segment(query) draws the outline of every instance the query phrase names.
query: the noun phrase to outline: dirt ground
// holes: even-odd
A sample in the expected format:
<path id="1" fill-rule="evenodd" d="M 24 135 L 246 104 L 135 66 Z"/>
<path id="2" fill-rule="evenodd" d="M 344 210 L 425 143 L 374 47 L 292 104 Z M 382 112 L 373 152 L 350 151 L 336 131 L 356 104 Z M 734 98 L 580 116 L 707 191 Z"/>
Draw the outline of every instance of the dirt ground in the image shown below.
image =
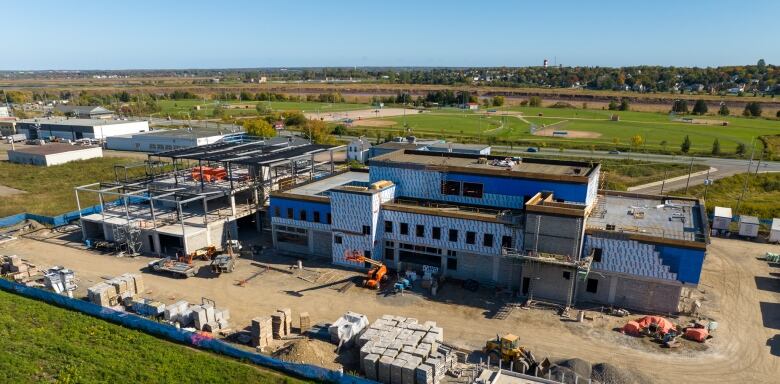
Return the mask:
<path id="1" fill-rule="evenodd" d="M 572 138 L 597 138 L 601 137 L 601 133 L 595 132 L 586 131 L 582 131 L 563 129 L 556 127 L 549 127 L 541 129 L 537 129 L 533 134 L 537 136 L 555 137 Z M 554 135 L 558 131 L 564 131 L 568 133 L 565 135 Z"/>
<path id="2" fill-rule="evenodd" d="M 358 110 L 339 112 L 319 113 L 305 113 L 306 117 L 310 119 L 321 119 L 325 121 L 335 121 L 347 118 L 355 120 L 371 119 L 375 118 L 384 117 L 401 116 L 405 114 L 414 114 L 419 112 L 413 109 L 395 108 L 387 108 L 379 109 L 371 108 L 373 109 Z"/>
<path id="3" fill-rule="evenodd" d="M 148 296 L 169 303 L 182 299 L 199 303 L 202 297 L 215 299 L 218 307 L 228 308 L 231 313 L 231 324 L 235 329 L 248 326 L 251 318 L 272 313 L 276 308 L 291 307 L 294 319 L 300 311 L 309 311 L 313 323 L 331 322 L 346 311 L 365 313 L 372 321 L 385 313 L 436 321 L 443 327 L 445 340 L 461 347 L 473 350 L 481 349 L 486 339 L 510 332 L 519 335 L 522 344 L 532 349 L 536 356 L 549 356 L 553 359 L 582 358 L 595 363 L 609 363 L 641 373 L 660 383 L 713 383 L 777 382 L 780 365 L 780 265 L 770 265 L 757 258 L 768 250 L 778 251 L 778 246 L 713 238 L 696 295 L 703 297 L 702 313 L 720 324 L 713 338 L 703 345 L 686 341 L 682 349 L 666 350 L 645 339 L 626 336 L 613 331 L 627 320 L 590 312 L 593 319 L 580 323 L 560 318 L 551 310 L 506 307 L 504 299 L 485 289 L 473 294 L 446 282 L 435 297 L 415 292 L 399 295 L 385 294 L 356 287 L 344 290 L 353 281 L 358 280 L 361 273 L 333 268 L 325 262 L 304 261 L 304 271 L 295 271 L 290 268 L 297 260 L 267 251 L 253 259 L 241 259 L 235 272 L 219 277 L 212 276 L 205 266 L 196 277 L 184 280 L 147 273 L 144 267 L 151 258 L 146 257 L 122 258 L 85 251 L 78 244 L 78 233 L 74 233 L 71 243 L 63 245 L 29 239 L 23 239 L 0 245 L 0 254 L 17 254 L 39 265 L 63 265 L 76 271 L 79 281 L 78 296 L 103 278 L 130 272 L 144 271 Z M 262 239 L 243 239 L 245 245 Z M 244 287 L 235 285 L 240 280 L 248 280 Z M 36 234 L 48 236 L 48 229 Z"/>

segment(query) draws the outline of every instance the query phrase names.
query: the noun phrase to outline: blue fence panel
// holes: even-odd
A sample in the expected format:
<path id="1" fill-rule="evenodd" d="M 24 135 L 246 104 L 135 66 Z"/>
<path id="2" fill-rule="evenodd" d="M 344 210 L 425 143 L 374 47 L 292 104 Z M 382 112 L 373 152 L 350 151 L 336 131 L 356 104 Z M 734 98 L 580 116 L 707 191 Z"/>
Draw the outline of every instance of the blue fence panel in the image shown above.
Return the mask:
<path id="1" fill-rule="evenodd" d="M 165 324 L 160 323 L 134 314 L 118 311 L 81 300 L 74 299 L 45 290 L 25 286 L 8 280 L 0 279 L 0 289 L 87 314 L 92 316 L 174 341 L 219 353 L 235 358 L 250 361 L 255 364 L 313 380 L 333 382 L 343 384 L 372 384 L 376 382 L 313 365 L 288 362 L 239 348 L 239 347 L 223 341 L 206 337 Z"/>
<path id="2" fill-rule="evenodd" d="M 9 216 L 2 218 L 0 218 L 0 227 L 6 227 L 15 225 L 27 219 L 27 214 L 25 213 L 21 213 L 15 215 Z"/>
<path id="3" fill-rule="evenodd" d="M 25 220 L 30 219 L 46 225 L 57 226 L 65 225 L 77 219 L 82 215 L 87 215 L 101 212 L 103 208 L 99 205 L 92 206 L 82 209 L 80 214 L 78 210 L 55 216 L 48 216 L 29 213 L 22 213 L 2 218 L 0 218 L 0 228 L 16 225 Z M 119 205 L 115 203 L 107 203 L 110 204 Z M 139 199 L 142 201 L 145 199 Z"/>

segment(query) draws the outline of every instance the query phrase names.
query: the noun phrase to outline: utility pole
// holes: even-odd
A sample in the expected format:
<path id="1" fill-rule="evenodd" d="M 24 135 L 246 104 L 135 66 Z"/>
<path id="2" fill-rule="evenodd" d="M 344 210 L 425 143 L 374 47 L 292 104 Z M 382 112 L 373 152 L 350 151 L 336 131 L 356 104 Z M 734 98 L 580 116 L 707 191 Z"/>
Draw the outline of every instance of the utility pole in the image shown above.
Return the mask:
<path id="1" fill-rule="evenodd" d="M 745 182 L 744 182 L 742 191 L 736 207 L 735 214 L 738 214 L 740 209 L 741 203 L 742 202 L 747 188 L 751 170 L 753 158 L 754 158 L 755 147 L 754 142 L 755 138 L 751 143 L 752 148 L 750 160 L 748 166 L 747 173 L 745 177 Z"/>
<path id="2" fill-rule="evenodd" d="M 689 186 L 690 178 L 691 178 L 692 166 L 694 158 L 695 157 L 691 156 L 691 161 L 690 161 L 688 177 L 686 183 L 685 193 L 687 194 Z"/>
<path id="3" fill-rule="evenodd" d="M 703 200 L 705 201 L 705 205 L 706 203 L 707 193 L 709 185 L 713 182 L 709 179 L 710 169 L 708 168 L 706 177 L 704 183 L 705 188 Z"/>
<path id="4" fill-rule="evenodd" d="M 660 195 L 663 195 L 665 184 L 666 178 L 667 180 L 668 171 L 665 171 L 664 174 L 664 179 L 663 177 L 661 188 Z"/>

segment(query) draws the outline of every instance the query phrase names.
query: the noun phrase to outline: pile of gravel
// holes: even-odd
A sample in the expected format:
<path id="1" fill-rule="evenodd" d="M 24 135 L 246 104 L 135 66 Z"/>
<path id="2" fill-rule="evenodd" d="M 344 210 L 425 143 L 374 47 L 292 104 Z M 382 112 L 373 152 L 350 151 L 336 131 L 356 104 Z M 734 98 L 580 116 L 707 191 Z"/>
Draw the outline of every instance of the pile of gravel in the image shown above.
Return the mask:
<path id="1" fill-rule="evenodd" d="M 608 363 L 601 363 L 593 366 L 591 377 L 594 383 L 611 384 L 649 384 L 653 381 L 639 373 L 628 370 Z"/>

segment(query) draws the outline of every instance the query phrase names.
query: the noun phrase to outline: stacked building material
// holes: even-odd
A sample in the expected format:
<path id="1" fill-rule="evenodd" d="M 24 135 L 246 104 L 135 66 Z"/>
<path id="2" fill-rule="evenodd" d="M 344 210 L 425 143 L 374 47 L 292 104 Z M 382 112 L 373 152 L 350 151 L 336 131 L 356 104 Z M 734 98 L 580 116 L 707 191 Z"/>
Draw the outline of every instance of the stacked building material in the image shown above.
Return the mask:
<path id="1" fill-rule="evenodd" d="M 299 315 L 299 319 L 300 333 L 302 334 L 307 331 L 308 331 L 311 326 L 311 322 L 309 313 L 307 312 L 301 312 Z"/>
<path id="2" fill-rule="evenodd" d="M 56 266 L 47 270 L 44 275 L 44 279 L 46 287 L 52 290 L 56 293 L 61 294 L 66 293 L 72 296 L 72 292 L 77 288 L 75 281 L 75 272 L 60 266 Z"/>
<path id="3" fill-rule="evenodd" d="M 158 317 L 164 314 L 166 306 L 165 304 L 154 300 L 142 298 L 138 300 L 133 300 L 130 307 L 134 312 L 144 316 Z"/>
<path id="4" fill-rule="evenodd" d="M 206 303 L 201 305 L 194 305 L 189 307 L 188 310 L 190 317 L 190 321 L 196 330 L 205 330 L 209 332 L 214 332 L 218 330 L 223 330 L 229 327 L 229 310 L 219 310 L 209 303 Z"/>
<path id="5" fill-rule="evenodd" d="M 331 342 L 347 347 L 351 346 L 355 342 L 359 339 L 363 332 L 367 327 L 369 323 L 368 319 L 365 315 L 352 312 L 347 312 L 333 323 L 328 330 L 331 338 Z"/>
<path id="6" fill-rule="evenodd" d="M 39 272 L 38 268 L 34 264 L 28 263 L 24 261 L 16 255 L 12 255 L 10 256 L 3 256 L 0 266 L 0 270 L 3 274 L 7 274 L 16 281 L 23 281 L 38 274 Z"/>
<path id="7" fill-rule="evenodd" d="M 253 346 L 261 349 L 269 345 L 273 337 L 272 326 L 272 318 L 269 316 L 265 316 L 252 319 L 251 332 L 252 341 L 251 342 Z"/>
<path id="8" fill-rule="evenodd" d="M 95 304 L 103 306 L 116 306 L 126 302 L 127 304 L 132 305 L 133 298 L 143 292 L 144 286 L 142 275 L 138 274 L 125 273 L 125 274 L 112 278 L 88 288 L 88 297 L 89 301 Z"/>
<path id="9" fill-rule="evenodd" d="M 277 312 L 283 314 L 282 321 L 282 329 L 284 336 L 288 336 L 292 334 L 292 312 L 290 308 L 282 308 L 277 310 Z"/>
<path id="10" fill-rule="evenodd" d="M 181 325 L 187 325 L 190 321 L 190 312 L 188 312 L 189 302 L 181 300 L 173 304 L 166 306 L 163 316 L 165 320 L 171 323 L 178 323 Z"/>
<path id="11" fill-rule="evenodd" d="M 455 363 L 456 357 L 448 348 L 442 346 L 443 338 L 443 330 L 433 322 L 426 322 L 420 325 L 417 319 L 397 316 L 385 315 L 373 323 L 355 340 L 360 349 L 360 361 L 361 367 L 367 378 L 384 383 L 397 384 L 413 384 L 417 383 L 430 384 L 438 383 Z"/>

